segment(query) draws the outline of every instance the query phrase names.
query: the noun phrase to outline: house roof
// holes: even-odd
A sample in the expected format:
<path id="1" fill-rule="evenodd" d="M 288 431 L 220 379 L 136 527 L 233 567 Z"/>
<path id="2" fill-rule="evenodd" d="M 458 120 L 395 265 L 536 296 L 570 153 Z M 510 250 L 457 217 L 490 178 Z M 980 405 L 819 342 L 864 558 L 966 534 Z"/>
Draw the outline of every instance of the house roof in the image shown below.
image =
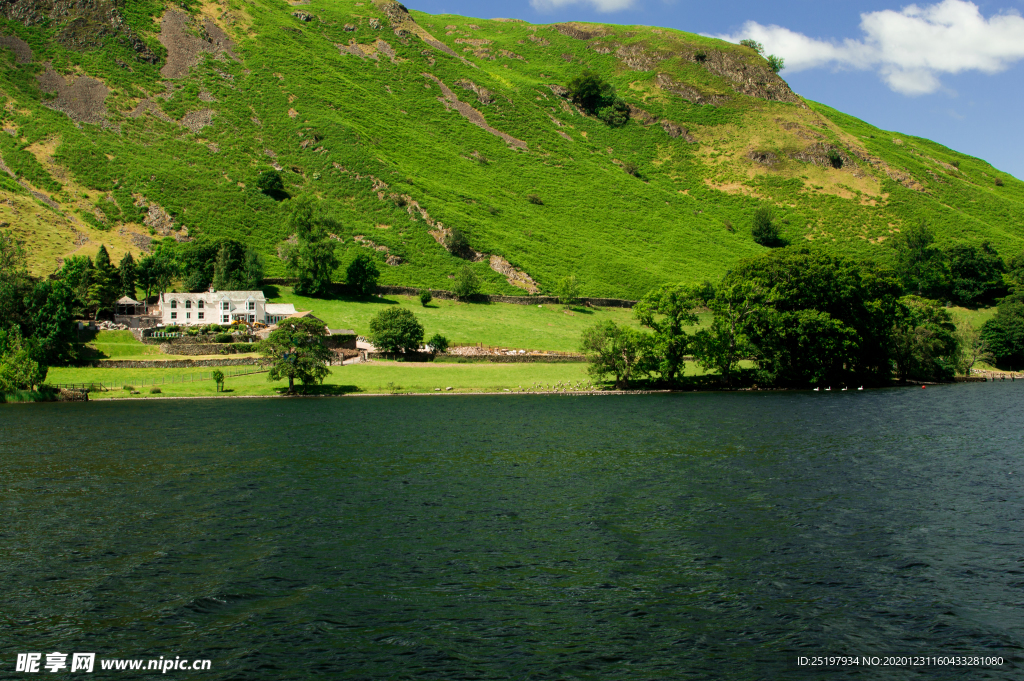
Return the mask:
<path id="1" fill-rule="evenodd" d="M 123 305 L 140 305 L 141 303 L 133 299 L 128 296 L 124 296 L 118 300 L 116 304 Z"/>
<path id="2" fill-rule="evenodd" d="M 188 300 L 196 301 L 201 300 L 208 302 L 219 302 L 223 300 L 240 303 L 252 300 L 259 302 L 265 301 L 265 297 L 262 291 L 210 291 L 197 293 L 163 293 L 165 299 L 170 300 L 172 299 L 181 301 Z"/>
<path id="3" fill-rule="evenodd" d="M 265 307 L 267 315 L 285 315 L 287 316 L 294 315 L 296 312 L 293 304 L 267 303 Z"/>

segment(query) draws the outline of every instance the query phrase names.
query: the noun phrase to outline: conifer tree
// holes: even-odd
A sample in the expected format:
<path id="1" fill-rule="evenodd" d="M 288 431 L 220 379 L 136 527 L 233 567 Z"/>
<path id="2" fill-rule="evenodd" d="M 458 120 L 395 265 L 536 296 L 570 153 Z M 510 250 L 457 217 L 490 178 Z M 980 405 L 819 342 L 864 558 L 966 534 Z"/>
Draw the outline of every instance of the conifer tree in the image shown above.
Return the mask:
<path id="1" fill-rule="evenodd" d="M 118 267 L 118 272 L 120 284 L 120 292 L 122 296 L 127 296 L 135 300 L 136 292 L 137 268 L 133 257 L 129 251 L 122 259 Z"/>

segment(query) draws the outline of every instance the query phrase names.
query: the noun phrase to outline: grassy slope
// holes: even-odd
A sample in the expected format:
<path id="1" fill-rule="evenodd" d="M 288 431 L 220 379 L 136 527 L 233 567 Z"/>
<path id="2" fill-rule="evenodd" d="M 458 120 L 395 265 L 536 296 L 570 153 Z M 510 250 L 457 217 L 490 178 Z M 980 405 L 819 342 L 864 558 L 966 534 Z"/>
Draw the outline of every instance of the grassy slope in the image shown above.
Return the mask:
<path id="1" fill-rule="evenodd" d="M 45 273 L 85 235 L 82 253 L 112 243 L 115 260 L 127 248 L 143 217 L 131 195 L 162 205 L 189 233 L 237 237 L 264 250 L 271 274 L 284 274 L 275 249 L 286 238 L 288 201 L 278 203 L 243 186 L 273 162 L 282 166 L 290 194 L 315 194 L 343 226 L 338 232 L 343 260 L 360 251 L 355 235 L 386 246 L 406 262 L 394 267 L 381 263 L 384 283 L 446 287 L 462 262 L 438 246 L 423 218 L 390 200 L 389 194 L 408 195 L 443 224 L 464 230 L 476 250 L 502 255 L 548 290 L 566 273 L 579 273 L 589 295 L 636 297 L 660 282 L 714 280 L 738 260 L 763 250 L 749 238 L 749 217 L 763 200 L 773 203 L 788 240 L 870 257 L 888 258 L 883 242 L 903 225 L 924 218 L 933 224 L 942 241 L 991 239 L 1005 255 L 1024 249 L 1024 184 L 982 162 L 926 141 L 883 131 L 816 103 L 809 108 L 735 95 L 726 81 L 678 55 L 699 49 L 723 51 L 755 64 L 760 60 L 747 49 L 676 31 L 622 26 L 595 27 L 605 35 L 588 41 L 565 36 L 553 27 L 412 13 L 419 26 L 463 56 L 466 62 L 433 49 L 415 36 L 396 37 L 382 11 L 370 1 L 314 0 L 298 8 L 317 17 L 307 24 L 290 16 L 294 8 L 277 1 L 189 3 L 217 21 L 235 37 L 242 62 L 205 58 L 184 80 L 162 81 L 157 66 L 140 63 L 114 42 L 92 52 L 71 53 L 50 40 L 56 30 L 3 25 L 33 45 L 35 63 L 0 68 L 0 86 L 6 96 L 0 154 L 18 177 L 59 203 L 59 211 L 42 205 L 12 179 L 0 174 L 0 194 L 32 208 L 32 216 L 0 203 L 0 214 L 34 247 L 34 270 Z M 566 83 L 586 67 L 611 80 L 628 102 L 686 127 L 698 142 L 693 144 L 635 120 L 615 130 L 564 105 L 547 85 Z M 58 70 L 99 76 L 113 91 L 107 99 L 109 127 L 76 123 L 44 106 L 34 79 L 46 59 Z M 489 125 L 529 144 L 529 151 L 514 148 L 442 106 L 437 85 L 422 74 L 430 72 L 485 116 Z M 154 100 L 172 120 L 206 107 L 215 111 L 212 125 L 195 133 L 151 115 L 125 116 L 143 98 L 164 92 L 168 81 L 175 90 L 171 98 Z M 159 55 L 164 53 L 156 38 L 162 1 L 128 2 L 127 19 Z M 816 143 L 842 148 L 854 162 L 843 169 L 826 169 L 788 157 Z M 726 99 L 719 107 L 694 105 L 656 85 L 659 72 Z M 617 45 L 639 45 L 649 54 L 667 57 L 647 70 L 631 70 L 615 54 Z M 364 46 L 387 40 L 397 58 L 362 59 L 335 48 L 353 39 Z M 518 292 L 483 262 L 474 264 L 489 292 Z M 485 104 L 472 92 L 454 84 L 462 78 L 488 89 L 495 101 Z M 749 151 L 774 153 L 779 160 L 770 168 L 748 160 Z M 616 162 L 637 162 L 643 179 L 628 176 Z M 541 195 L 544 206 L 527 202 L 530 193 Z M 912 190 L 890 178 L 905 177 Z"/>

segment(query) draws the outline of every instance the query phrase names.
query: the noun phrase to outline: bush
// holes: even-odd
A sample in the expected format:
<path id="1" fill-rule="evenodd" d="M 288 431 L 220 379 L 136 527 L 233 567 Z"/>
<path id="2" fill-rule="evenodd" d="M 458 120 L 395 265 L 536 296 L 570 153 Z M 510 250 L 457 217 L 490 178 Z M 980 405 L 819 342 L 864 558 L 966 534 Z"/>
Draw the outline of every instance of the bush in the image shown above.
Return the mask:
<path id="1" fill-rule="evenodd" d="M 542 199 L 536 194 L 529 194 L 526 198 L 529 203 L 536 205 L 544 205 Z"/>
<path id="2" fill-rule="evenodd" d="M 755 212 L 752 227 L 752 235 L 756 243 L 768 247 L 773 247 L 779 245 L 780 241 L 780 234 L 778 226 L 774 224 L 772 208 L 765 206 L 761 206 Z"/>
<path id="3" fill-rule="evenodd" d="M 1004 181 L 1000 178 L 996 178 L 995 181 L 995 186 L 1000 187 L 1004 186 Z"/>
<path id="4" fill-rule="evenodd" d="M 122 385 L 122 390 L 127 391 L 133 391 L 135 390 L 134 386 L 128 385 L 124 385 L 123 387 Z"/>
<path id="5" fill-rule="evenodd" d="M 424 288 L 420 291 L 419 296 L 420 301 L 422 306 L 426 307 L 432 300 L 432 295 L 429 289 Z"/>
<path id="6" fill-rule="evenodd" d="M 767 58 L 768 64 L 772 71 L 777 74 L 785 68 L 785 62 L 784 58 L 774 55 L 769 55 Z"/>
<path id="7" fill-rule="evenodd" d="M 424 335 L 424 329 L 410 310 L 396 306 L 392 306 L 379 311 L 369 322 L 370 331 L 368 339 L 378 351 L 384 353 L 413 352 L 417 351 Z"/>
<path id="8" fill-rule="evenodd" d="M 448 339 L 444 336 L 440 334 L 436 334 L 426 341 L 426 344 L 431 347 L 435 354 L 444 354 L 450 346 Z"/>
<path id="9" fill-rule="evenodd" d="M 219 333 L 213 339 L 215 343 L 231 343 L 233 340 L 233 335 L 226 333 Z"/>
<path id="10" fill-rule="evenodd" d="M 739 42 L 739 44 L 750 48 L 756 51 L 759 55 L 763 55 L 764 49 L 764 45 L 752 39 L 744 39 Z"/>
<path id="11" fill-rule="evenodd" d="M 279 172 L 275 170 L 266 170 L 261 173 L 255 182 L 257 189 L 266 195 L 275 198 L 283 197 L 285 193 L 283 181 Z"/>
<path id="12" fill-rule="evenodd" d="M 835 149 L 830 149 L 826 155 L 831 166 L 836 169 L 842 168 L 844 164 L 843 158 L 840 152 Z"/>
<path id="13" fill-rule="evenodd" d="M 154 386 L 149 389 L 150 394 L 161 394 L 162 392 L 161 388 L 157 387 L 158 386 Z"/>
<path id="14" fill-rule="evenodd" d="M 635 177 L 640 177 L 639 166 L 634 162 L 625 162 L 622 167 L 625 172 L 629 175 Z"/>
<path id="15" fill-rule="evenodd" d="M 559 282 L 557 293 L 560 302 L 566 306 L 577 305 L 580 301 L 580 297 L 581 285 L 579 279 L 574 275 L 568 275 Z"/>
<path id="16" fill-rule="evenodd" d="M 707 54 L 702 49 L 694 54 L 694 60 L 700 63 L 706 62 L 707 58 Z"/>
<path id="17" fill-rule="evenodd" d="M 346 269 L 346 283 L 361 296 L 370 296 L 375 293 L 380 274 L 376 264 L 372 258 L 366 253 L 359 253 Z"/>
<path id="18" fill-rule="evenodd" d="M 443 246 L 452 254 L 463 258 L 472 252 L 467 239 L 463 232 L 457 228 L 453 228 L 446 233 L 443 239 Z"/>
<path id="19" fill-rule="evenodd" d="M 467 265 L 462 268 L 456 277 L 453 289 L 453 293 L 460 299 L 464 300 L 478 293 L 480 288 L 480 283 L 478 278 L 474 271 Z"/>

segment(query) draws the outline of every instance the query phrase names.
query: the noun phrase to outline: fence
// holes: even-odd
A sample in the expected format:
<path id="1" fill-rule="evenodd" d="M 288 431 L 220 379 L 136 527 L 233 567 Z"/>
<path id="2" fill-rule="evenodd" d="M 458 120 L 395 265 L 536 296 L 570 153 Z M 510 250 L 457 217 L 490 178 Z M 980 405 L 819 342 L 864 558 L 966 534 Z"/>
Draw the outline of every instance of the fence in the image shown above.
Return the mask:
<path id="1" fill-rule="evenodd" d="M 108 383 L 104 382 L 74 383 L 46 384 L 54 388 L 93 392 L 103 392 L 113 390 L 122 390 L 129 386 L 135 388 L 190 383 L 213 380 L 212 371 L 207 371 L 165 376 L 149 381 L 125 381 Z M 244 370 L 222 371 L 225 379 L 242 376 L 265 373 L 270 370 L 266 368 L 248 368 Z"/>

